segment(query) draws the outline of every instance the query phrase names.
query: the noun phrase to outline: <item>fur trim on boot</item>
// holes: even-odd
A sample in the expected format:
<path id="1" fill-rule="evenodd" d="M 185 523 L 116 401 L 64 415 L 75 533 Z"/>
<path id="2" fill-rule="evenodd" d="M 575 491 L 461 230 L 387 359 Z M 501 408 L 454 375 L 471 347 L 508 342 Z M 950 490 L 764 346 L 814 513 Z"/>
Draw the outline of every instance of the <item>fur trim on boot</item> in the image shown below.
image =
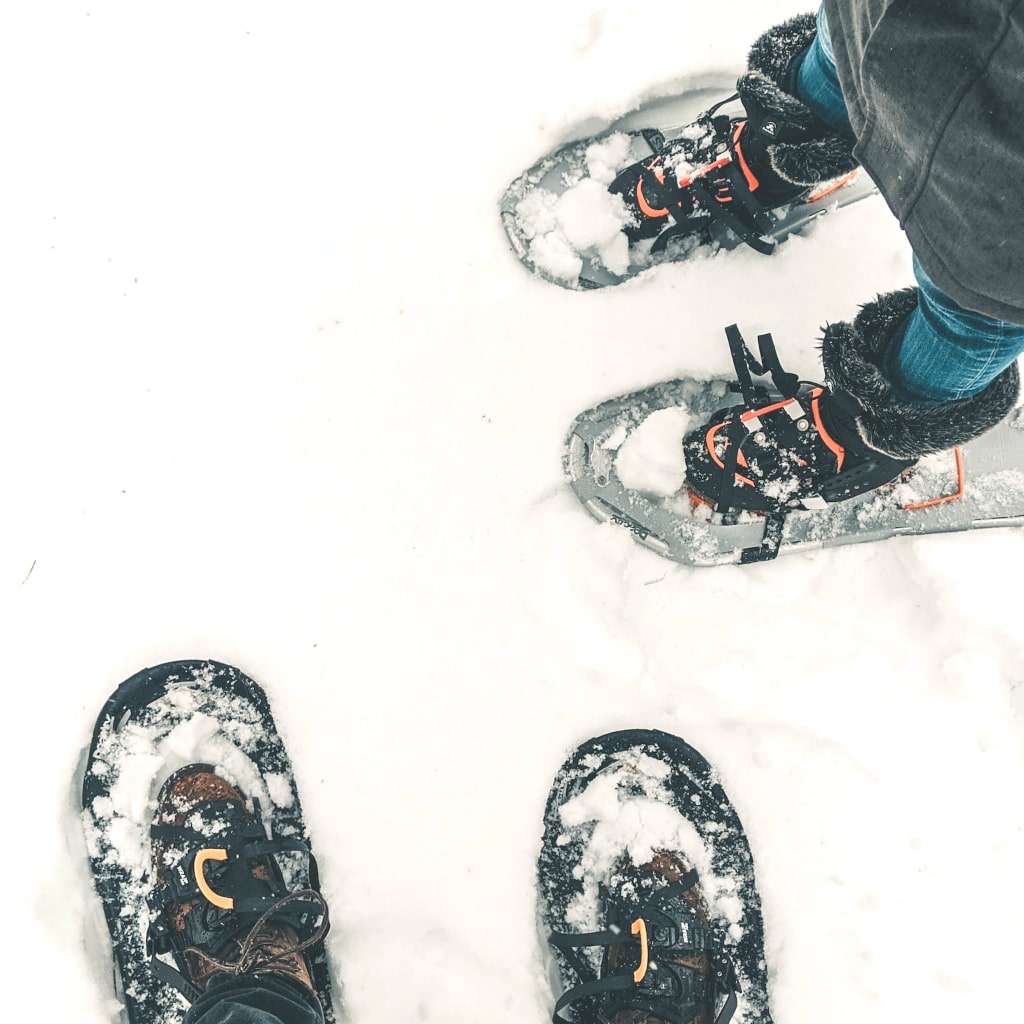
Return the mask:
<path id="1" fill-rule="evenodd" d="M 807 48 L 816 37 L 816 14 L 806 13 L 794 17 L 764 32 L 751 46 L 748 56 L 748 70 L 760 72 L 777 85 L 783 87 L 793 59 Z"/>
<path id="2" fill-rule="evenodd" d="M 806 187 L 846 174 L 857 166 L 852 150 L 855 141 L 852 134 L 835 132 L 816 117 L 805 104 L 787 91 L 787 79 L 792 61 L 809 46 L 816 36 L 816 22 L 813 13 L 795 17 L 765 32 L 752 46 L 748 58 L 748 72 L 737 81 L 737 90 L 754 127 L 761 131 L 772 121 L 778 142 L 769 135 L 762 142 L 770 166 L 779 177 L 790 184 Z"/>
<path id="3" fill-rule="evenodd" d="M 930 407 L 899 401 L 880 369 L 885 350 L 900 326 L 918 305 L 917 288 L 910 288 L 882 295 L 863 306 L 853 322 L 827 325 L 821 349 L 826 380 L 832 390 L 852 397 L 860 411 L 855 418 L 855 429 L 866 446 L 893 457 L 910 459 L 964 444 L 992 428 L 1010 412 L 1017 400 L 1019 385 L 1018 363 L 1013 362 L 978 395 Z"/>

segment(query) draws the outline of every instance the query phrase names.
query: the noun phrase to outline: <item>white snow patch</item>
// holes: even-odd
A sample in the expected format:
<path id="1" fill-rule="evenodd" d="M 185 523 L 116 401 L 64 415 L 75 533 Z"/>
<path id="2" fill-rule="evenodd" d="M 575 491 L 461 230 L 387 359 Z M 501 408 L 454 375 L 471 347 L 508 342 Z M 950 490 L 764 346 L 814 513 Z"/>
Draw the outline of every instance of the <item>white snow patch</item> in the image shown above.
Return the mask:
<path id="1" fill-rule="evenodd" d="M 538 267 L 554 278 L 571 282 L 577 280 L 583 267 L 583 259 L 569 241 L 559 231 L 550 231 L 533 239 L 529 247 L 529 257 Z"/>
<path id="2" fill-rule="evenodd" d="M 615 462 L 616 473 L 625 486 L 653 496 L 668 497 L 676 493 L 683 486 L 685 475 L 685 460 L 683 455 L 682 440 L 690 425 L 690 417 L 684 408 L 676 407 L 655 411 L 643 421 L 620 447 Z"/>
<path id="3" fill-rule="evenodd" d="M 630 154 L 632 139 L 624 133 L 615 133 L 606 139 L 587 147 L 585 155 L 586 166 L 591 179 L 607 188 L 622 169 L 631 163 Z"/>
<path id="4" fill-rule="evenodd" d="M 617 235 L 621 235 L 622 228 L 629 221 L 629 214 L 622 197 L 608 191 L 605 185 L 591 178 L 587 178 L 561 194 L 555 208 L 557 222 L 567 241 L 578 250 L 582 251 L 606 245 Z"/>

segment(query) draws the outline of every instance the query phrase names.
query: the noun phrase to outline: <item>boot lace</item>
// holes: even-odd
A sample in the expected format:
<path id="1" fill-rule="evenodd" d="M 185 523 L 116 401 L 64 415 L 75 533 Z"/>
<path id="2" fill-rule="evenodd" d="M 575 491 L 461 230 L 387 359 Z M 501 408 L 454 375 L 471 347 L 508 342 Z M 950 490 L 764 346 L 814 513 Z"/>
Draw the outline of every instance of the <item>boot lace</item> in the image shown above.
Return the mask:
<path id="1" fill-rule="evenodd" d="M 248 975 L 263 972 L 286 975 L 303 981 L 304 970 L 302 953 L 325 938 L 330 926 L 328 906 L 321 894 L 314 889 L 303 889 L 287 895 L 267 909 L 255 922 L 244 938 L 235 939 L 239 946 L 239 954 L 234 960 L 217 958 L 194 946 L 185 948 L 184 952 L 195 958 L 195 969 L 192 981 L 197 987 L 204 988 L 207 981 L 216 974 Z M 303 940 L 291 939 L 290 935 L 295 933 L 290 926 L 277 925 L 272 919 L 289 905 L 298 902 L 314 903 L 319 911 L 319 921 L 313 932 Z"/>

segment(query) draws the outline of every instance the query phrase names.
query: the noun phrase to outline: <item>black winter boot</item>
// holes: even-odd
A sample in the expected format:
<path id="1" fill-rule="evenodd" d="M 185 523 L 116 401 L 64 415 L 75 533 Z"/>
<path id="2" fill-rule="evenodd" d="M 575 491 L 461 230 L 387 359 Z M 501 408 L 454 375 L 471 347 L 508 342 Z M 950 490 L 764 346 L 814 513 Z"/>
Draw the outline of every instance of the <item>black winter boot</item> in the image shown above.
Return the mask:
<path id="1" fill-rule="evenodd" d="M 747 72 L 736 83 L 746 116 L 734 117 L 716 113 L 729 99 L 710 109 L 676 139 L 662 145 L 647 135 L 657 155 L 620 172 L 609 189 L 622 196 L 634 220 L 625 230 L 631 242 L 654 237 L 662 247 L 670 237 L 704 232 L 712 221 L 722 222 L 751 246 L 763 252 L 772 252 L 773 244 L 767 240 L 774 224 L 771 212 L 809 196 L 814 187 L 851 173 L 857 165 L 852 153 L 854 136 L 833 131 L 785 88 L 791 63 L 811 44 L 816 34 L 815 16 L 809 14 L 793 18 L 761 35 L 750 50 Z M 676 225 L 666 233 L 669 217 Z"/>
<path id="2" fill-rule="evenodd" d="M 836 323 L 825 328 L 822 351 L 827 386 L 799 382 L 780 367 L 769 335 L 761 338 L 763 367 L 750 356 L 734 328 L 728 330 L 745 402 L 718 412 L 709 423 L 683 438 L 688 482 L 697 496 L 713 503 L 717 511 L 754 510 L 767 512 L 820 508 L 882 486 L 913 465 L 919 457 L 969 442 L 997 424 L 1015 406 L 1020 378 L 1014 362 L 981 393 L 966 399 L 934 406 L 912 404 L 897 398 L 880 368 L 888 344 L 917 303 L 916 288 L 885 294 L 865 305 L 852 323 Z M 771 373 L 782 398 L 772 400 L 766 391 L 751 384 L 750 369 Z"/>
<path id="3" fill-rule="evenodd" d="M 788 90 L 790 70 L 794 60 L 808 48 L 816 37 L 815 15 L 799 15 L 766 32 L 753 44 L 748 59 L 748 72 L 737 81 L 737 90 L 748 116 L 744 145 L 747 160 L 762 178 L 760 201 L 765 205 L 772 205 L 773 194 L 805 190 L 848 173 L 858 166 L 852 152 L 855 140 L 852 134 L 835 131 L 815 116 L 806 105 Z"/>

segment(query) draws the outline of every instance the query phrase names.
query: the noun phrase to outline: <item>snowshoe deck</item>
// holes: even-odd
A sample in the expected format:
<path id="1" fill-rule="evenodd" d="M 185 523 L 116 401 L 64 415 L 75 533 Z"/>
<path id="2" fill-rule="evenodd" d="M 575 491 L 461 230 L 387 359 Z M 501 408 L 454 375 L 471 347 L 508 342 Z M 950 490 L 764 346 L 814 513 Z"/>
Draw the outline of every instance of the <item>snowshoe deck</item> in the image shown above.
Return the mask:
<path id="1" fill-rule="evenodd" d="M 694 81 L 690 88 L 677 96 L 645 104 L 599 134 L 567 144 L 533 166 L 511 184 L 500 202 L 501 218 L 514 252 L 532 273 L 569 289 L 592 289 L 619 284 L 660 263 L 683 261 L 697 251 L 710 252 L 742 246 L 745 242 L 722 222 L 712 222 L 709 237 L 701 242 L 689 235 L 662 247 L 655 238 L 631 243 L 613 222 L 601 227 L 613 214 L 613 197 L 607 191 L 609 165 L 621 168 L 653 156 L 659 146 L 684 136 L 699 115 L 733 91 L 736 77 L 722 75 Z M 856 172 L 850 177 L 820 186 L 804 199 L 766 214 L 772 226 L 764 236 L 769 243 L 781 241 L 822 215 L 873 194 L 877 190 L 866 174 Z M 723 114 L 743 114 L 738 102 L 722 108 Z"/>
<path id="2" fill-rule="evenodd" d="M 82 785 L 82 821 L 96 889 L 100 897 L 114 953 L 114 984 L 126 1024 L 179 1024 L 187 1004 L 175 989 L 154 977 L 146 940 L 150 920 L 149 831 L 155 797 L 164 778 L 187 763 L 204 761 L 220 765 L 245 781 L 249 796 L 258 796 L 268 825 L 279 835 L 309 843 L 290 762 L 262 688 L 237 669 L 212 661 L 181 661 L 143 670 L 124 682 L 106 702 L 96 722 Z M 322 951 L 311 959 L 311 972 L 328 1024 L 335 1022 L 326 954 Z M 301 888 L 308 859 L 283 855 L 277 858 L 286 882 Z"/>
<path id="3" fill-rule="evenodd" d="M 711 566 L 763 560 L 766 545 L 778 544 L 779 554 L 897 537 L 1024 525 L 1024 414 L 1019 408 L 1008 420 L 962 448 L 963 493 L 958 499 L 932 503 L 936 499 L 953 495 L 959 487 L 958 458 L 953 450 L 924 458 L 901 480 L 820 510 L 790 512 L 778 538 L 768 537 L 769 518 L 753 511 L 723 516 L 693 497 L 684 482 L 682 434 L 708 420 L 714 412 L 742 400 L 725 382 L 678 379 L 602 403 L 578 417 L 568 435 L 564 465 L 571 487 L 593 518 L 626 526 L 640 542 L 663 556 L 690 566 Z M 653 484 L 632 467 L 646 460 L 671 460 L 676 464 Z M 673 447 L 671 439 L 650 443 L 659 430 L 650 429 L 660 415 L 667 432 L 680 442 Z"/>
<path id="4" fill-rule="evenodd" d="M 744 829 L 715 771 L 698 751 L 681 739 L 661 731 L 636 729 L 612 733 L 590 740 L 575 750 L 558 771 L 546 804 L 542 842 L 538 865 L 539 919 L 545 938 L 549 933 L 588 932 L 601 925 L 596 879 L 591 877 L 593 865 L 609 858 L 609 827 L 628 801 L 655 801 L 677 810 L 680 832 L 692 848 L 678 850 L 698 867 L 708 907 L 725 934 L 725 949 L 734 966 L 740 993 L 733 1024 L 771 1024 L 760 900 L 755 882 L 753 861 Z M 576 972 L 556 945 L 551 945 L 554 987 L 564 991 L 576 983 Z M 598 1018 L 583 1005 L 577 1012 L 576 1024 L 588 1024 Z M 636 842 L 635 817 L 623 836 L 625 843 Z M 595 784 L 601 789 L 600 799 L 588 800 L 587 789 Z M 645 816 L 645 822 L 666 821 L 663 814 Z M 656 847 L 665 837 L 651 834 L 649 838 Z M 593 972 L 600 970 L 600 960 L 593 960 Z M 576 807 L 568 806 L 582 796 Z"/>

